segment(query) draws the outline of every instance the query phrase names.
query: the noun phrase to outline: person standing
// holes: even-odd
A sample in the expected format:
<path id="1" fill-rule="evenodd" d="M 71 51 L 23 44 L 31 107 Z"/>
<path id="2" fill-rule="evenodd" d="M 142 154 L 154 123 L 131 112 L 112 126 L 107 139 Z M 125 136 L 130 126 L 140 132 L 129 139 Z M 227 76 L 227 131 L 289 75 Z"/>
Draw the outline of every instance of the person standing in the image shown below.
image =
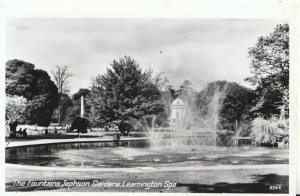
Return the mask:
<path id="1" fill-rule="evenodd" d="M 23 138 L 27 138 L 28 133 L 27 135 L 27 129 L 26 128 L 22 130 L 24 131 L 22 132 L 23 134 Z"/>

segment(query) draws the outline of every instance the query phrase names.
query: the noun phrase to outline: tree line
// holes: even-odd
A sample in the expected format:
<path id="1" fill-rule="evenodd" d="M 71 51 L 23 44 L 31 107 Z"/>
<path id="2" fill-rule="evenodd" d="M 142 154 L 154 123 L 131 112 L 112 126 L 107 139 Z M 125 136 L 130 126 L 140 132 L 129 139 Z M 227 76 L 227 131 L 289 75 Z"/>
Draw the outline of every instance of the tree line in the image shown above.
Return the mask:
<path id="1" fill-rule="evenodd" d="M 192 82 L 188 80 L 183 81 L 182 85 L 177 89 L 168 84 L 168 79 L 161 73 L 154 75 L 152 70 L 142 70 L 141 66 L 132 58 L 128 56 L 113 61 L 105 74 L 99 75 L 92 81 L 92 87 L 88 89 L 81 89 L 73 95 L 69 96 L 69 80 L 72 75 L 66 66 L 62 67 L 58 66 L 51 72 L 54 79 L 53 82 L 47 72 L 36 68 L 33 64 L 18 59 L 10 60 L 6 63 L 6 93 L 7 97 L 6 112 L 6 118 L 11 130 L 15 130 L 16 124 L 21 123 L 36 124 L 42 126 L 48 126 L 50 122 L 57 122 L 61 124 L 69 124 L 80 115 L 80 97 L 85 96 L 85 117 L 89 122 L 90 126 L 116 125 L 124 135 L 134 128 L 135 120 L 145 119 L 149 122 L 150 118 L 155 115 L 159 126 L 168 126 L 168 118 L 170 111 L 170 105 L 175 98 L 179 97 L 187 103 L 196 107 L 191 108 L 195 125 L 197 116 L 204 115 L 208 112 L 208 104 L 211 100 L 215 89 L 223 89 L 226 93 L 220 109 L 220 118 L 219 129 L 233 130 L 236 122 L 249 121 L 259 117 L 266 119 L 276 116 L 284 115 L 284 119 L 289 117 L 289 28 L 288 24 L 276 25 L 274 30 L 270 35 L 259 37 L 255 46 L 249 48 L 251 76 L 245 79 L 256 88 L 252 90 L 233 82 L 222 81 L 210 82 L 201 92 L 194 91 Z"/>

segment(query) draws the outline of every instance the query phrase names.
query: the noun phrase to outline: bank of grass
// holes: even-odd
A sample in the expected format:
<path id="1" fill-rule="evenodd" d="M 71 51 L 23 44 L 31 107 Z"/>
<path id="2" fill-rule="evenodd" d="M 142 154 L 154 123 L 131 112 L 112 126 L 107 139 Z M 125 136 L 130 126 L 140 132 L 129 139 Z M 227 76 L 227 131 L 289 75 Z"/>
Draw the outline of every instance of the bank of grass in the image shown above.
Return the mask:
<path id="1" fill-rule="evenodd" d="M 86 172 L 40 171 L 6 168 L 6 191 L 12 192 L 19 191 L 40 191 L 79 192 L 83 191 L 104 192 L 171 192 L 210 193 L 288 193 L 289 182 L 288 171 L 288 164 L 285 169 L 274 168 L 254 169 L 218 170 L 187 171 L 149 172 L 134 173 L 120 172 Z M 63 184 L 64 180 L 73 181 L 73 180 L 93 183 L 94 179 L 100 182 L 110 182 L 123 184 L 128 182 L 131 183 L 142 182 L 149 183 L 153 182 L 165 184 L 167 181 L 171 183 L 176 183 L 176 187 L 168 189 L 164 187 L 145 189 L 145 187 L 123 187 L 119 188 L 113 187 L 97 187 L 93 186 L 85 187 L 31 187 L 27 187 L 13 186 L 15 180 L 26 181 L 30 180 L 43 181 L 61 181 Z M 273 190 L 270 186 L 280 185 L 280 189 Z"/>

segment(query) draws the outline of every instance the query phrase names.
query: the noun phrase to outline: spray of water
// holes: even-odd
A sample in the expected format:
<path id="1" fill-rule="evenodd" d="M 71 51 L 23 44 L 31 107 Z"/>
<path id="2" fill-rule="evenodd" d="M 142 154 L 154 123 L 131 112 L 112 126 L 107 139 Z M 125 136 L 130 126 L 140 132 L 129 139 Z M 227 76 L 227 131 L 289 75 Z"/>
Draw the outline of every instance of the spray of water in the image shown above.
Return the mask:
<path id="1" fill-rule="evenodd" d="M 213 92 L 209 91 L 203 92 L 202 97 L 203 95 L 202 103 L 197 103 L 201 107 L 196 109 L 196 105 L 194 100 L 188 102 L 184 104 L 184 118 L 179 120 L 183 121 L 180 123 L 175 123 L 175 126 L 166 128 L 155 128 L 155 123 L 156 117 L 153 115 L 151 127 L 147 126 L 147 123 L 139 123 L 146 131 L 149 139 L 151 148 L 159 150 L 163 149 L 167 149 L 170 151 L 182 152 L 195 151 L 202 151 L 209 150 L 214 147 L 221 143 L 218 137 L 218 132 L 220 128 L 220 112 L 225 96 L 226 88 L 226 84 L 223 88 L 219 87 L 215 87 Z M 204 108 L 205 106 L 205 112 L 202 112 Z"/>

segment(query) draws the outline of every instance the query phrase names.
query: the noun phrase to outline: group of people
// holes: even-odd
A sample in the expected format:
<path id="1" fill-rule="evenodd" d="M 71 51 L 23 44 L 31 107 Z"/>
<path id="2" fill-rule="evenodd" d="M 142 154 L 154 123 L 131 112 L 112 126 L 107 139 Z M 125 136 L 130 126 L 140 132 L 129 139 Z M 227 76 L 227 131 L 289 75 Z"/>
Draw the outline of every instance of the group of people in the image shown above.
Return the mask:
<path id="1" fill-rule="evenodd" d="M 21 138 L 27 138 L 28 134 L 27 135 L 27 130 L 25 127 L 22 131 L 22 128 L 20 128 L 19 131 L 16 132 L 16 137 Z"/>
<path id="2" fill-rule="evenodd" d="M 58 129 L 55 127 L 53 131 L 54 132 L 49 131 L 47 127 L 44 131 L 44 134 L 47 135 L 50 133 L 54 134 L 52 133 L 57 134 L 58 133 Z"/>

